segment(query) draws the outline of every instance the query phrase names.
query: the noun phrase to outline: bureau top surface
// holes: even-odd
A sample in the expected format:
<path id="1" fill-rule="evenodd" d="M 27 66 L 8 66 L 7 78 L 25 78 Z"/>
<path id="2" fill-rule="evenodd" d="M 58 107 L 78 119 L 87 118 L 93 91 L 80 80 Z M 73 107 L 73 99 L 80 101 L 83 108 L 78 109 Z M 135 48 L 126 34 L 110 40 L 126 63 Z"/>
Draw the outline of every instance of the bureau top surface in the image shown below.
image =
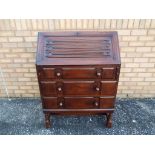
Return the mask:
<path id="1" fill-rule="evenodd" d="M 36 64 L 39 65 L 91 65 L 112 64 L 120 64 L 120 55 L 119 50 L 118 37 L 117 32 L 96 32 L 92 31 L 88 32 L 83 31 L 77 32 L 72 32 L 39 32 L 38 35 L 38 43 L 36 60 Z"/>

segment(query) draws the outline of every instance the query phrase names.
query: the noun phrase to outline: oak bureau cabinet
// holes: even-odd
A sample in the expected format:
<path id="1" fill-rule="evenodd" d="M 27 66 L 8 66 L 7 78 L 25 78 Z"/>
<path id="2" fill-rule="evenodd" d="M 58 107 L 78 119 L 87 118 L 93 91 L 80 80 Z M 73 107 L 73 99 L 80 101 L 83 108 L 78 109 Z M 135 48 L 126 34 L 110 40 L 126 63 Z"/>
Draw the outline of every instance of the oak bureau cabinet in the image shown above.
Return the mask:
<path id="1" fill-rule="evenodd" d="M 92 31 L 88 32 L 81 32 L 39 32 L 38 37 L 38 45 L 36 59 L 36 66 L 39 85 L 42 103 L 43 111 L 45 115 L 45 122 L 46 128 L 50 128 L 50 116 L 55 114 L 66 115 L 64 114 L 77 115 L 85 115 L 102 114 L 106 115 L 107 119 L 106 127 L 112 127 L 112 114 L 115 108 L 115 102 L 119 77 L 121 61 L 120 63 L 120 56 L 117 32 L 96 32 Z"/>

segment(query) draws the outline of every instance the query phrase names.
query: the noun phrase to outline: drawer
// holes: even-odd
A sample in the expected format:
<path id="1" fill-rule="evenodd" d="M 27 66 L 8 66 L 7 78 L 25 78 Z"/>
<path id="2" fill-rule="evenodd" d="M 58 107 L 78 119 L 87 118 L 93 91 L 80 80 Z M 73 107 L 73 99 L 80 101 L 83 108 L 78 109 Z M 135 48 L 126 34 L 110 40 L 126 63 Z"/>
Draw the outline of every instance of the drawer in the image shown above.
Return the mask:
<path id="1" fill-rule="evenodd" d="M 66 97 L 62 98 L 50 97 L 44 97 L 43 100 L 43 108 L 46 109 L 60 109 L 58 108 L 63 109 L 94 109 L 99 108 L 99 100 L 98 98 L 90 97 Z"/>
<path id="2" fill-rule="evenodd" d="M 83 95 L 98 95 L 100 94 L 100 90 L 95 88 L 98 88 L 97 84 L 93 81 L 65 81 L 63 84 L 63 94 L 66 95 L 80 95 L 78 96 Z"/>
<path id="3" fill-rule="evenodd" d="M 116 97 L 100 97 L 100 108 L 103 109 L 110 109 L 114 108 L 115 98 Z"/>
<path id="4" fill-rule="evenodd" d="M 94 68 L 43 68 L 39 70 L 39 74 L 38 74 L 41 79 L 61 79 L 59 78 L 64 79 L 86 79 L 101 78 L 101 73 L 100 73 Z"/>
<path id="5" fill-rule="evenodd" d="M 101 95 L 110 96 L 115 96 L 117 91 L 117 81 L 101 81 Z"/>
<path id="6" fill-rule="evenodd" d="M 98 85 L 93 81 L 70 81 L 58 82 L 46 81 L 42 81 L 40 82 L 41 88 L 41 93 L 43 96 L 58 95 L 79 95 L 77 96 L 84 95 L 99 95 L 100 93 L 100 89 Z"/>
<path id="7" fill-rule="evenodd" d="M 38 70 L 38 74 L 41 79 L 100 79 L 111 80 L 115 80 L 116 78 L 116 69 L 114 67 L 110 68 L 94 68 L 96 67 L 88 68 L 90 67 L 86 68 L 45 68 L 45 67 Z"/>
<path id="8" fill-rule="evenodd" d="M 58 95 L 67 95 L 65 96 L 76 95 L 74 96 L 79 95 L 77 96 L 86 95 L 90 96 L 99 95 L 110 96 L 114 96 L 116 95 L 117 87 L 117 81 L 101 81 L 101 84 L 100 82 L 88 81 L 68 81 L 60 82 L 46 81 L 42 81 L 40 82 L 41 88 L 41 93 L 43 96 Z"/>

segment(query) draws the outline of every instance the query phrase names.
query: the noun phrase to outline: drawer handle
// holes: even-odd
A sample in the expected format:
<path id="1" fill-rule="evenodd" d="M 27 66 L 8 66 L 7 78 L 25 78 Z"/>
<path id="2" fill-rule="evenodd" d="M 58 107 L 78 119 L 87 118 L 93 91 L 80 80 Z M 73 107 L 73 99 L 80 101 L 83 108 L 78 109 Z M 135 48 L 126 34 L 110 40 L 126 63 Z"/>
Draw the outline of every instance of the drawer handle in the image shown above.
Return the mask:
<path id="1" fill-rule="evenodd" d="M 60 101 L 59 106 L 62 107 L 63 105 L 62 101 L 61 103 Z"/>
<path id="2" fill-rule="evenodd" d="M 61 73 L 58 72 L 58 73 L 55 74 L 59 77 L 60 75 L 61 77 Z"/>
<path id="3" fill-rule="evenodd" d="M 62 88 L 60 87 L 56 88 L 59 90 L 57 91 L 62 91 Z"/>
<path id="4" fill-rule="evenodd" d="M 100 91 L 100 88 L 98 87 L 96 87 L 96 91 Z"/>
<path id="5" fill-rule="evenodd" d="M 97 76 L 100 77 L 101 75 L 101 73 L 99 72 L 97 72 Z"/>
<path id="6" fill-rule="evenodd" d="M 94 104 L 96 107 L 100 105 L 98 104 L 100 103 L 96 102 Z"/>

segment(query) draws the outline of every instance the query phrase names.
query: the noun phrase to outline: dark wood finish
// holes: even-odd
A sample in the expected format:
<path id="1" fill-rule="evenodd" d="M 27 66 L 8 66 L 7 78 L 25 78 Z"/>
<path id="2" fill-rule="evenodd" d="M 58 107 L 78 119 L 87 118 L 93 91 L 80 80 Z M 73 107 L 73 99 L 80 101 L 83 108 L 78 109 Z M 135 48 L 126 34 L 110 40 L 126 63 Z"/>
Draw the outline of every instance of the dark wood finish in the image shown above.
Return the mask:
<path id="1" fill-rule="evenodd" d="M 115 98 L 114 96 L 110 97 L 110 96 L 106 97 L 100 97 L 100 108 L 103 109 L 113 109 L 114 108 Z"/>
<path id="2" fill-rule="evenodd" d="M 62 79 L 60 78 L 67 79 L 101 79 L 110 80 L 114 80 L 116 79 L 115 74 L 116 76 L 116 71 L 115 67 L 107 68 L 109 67 L 103 68 L 88 68 L 90 67 L 85 68 L 79 67 L 81 68 L 66 68 L 68 67 L 62 68 L 56 68 L 44 67 L 39 70 L 39 75 L 41 79 Z"/>
<path id="3" fill-rule="evenodd" d="M 111 96 L 115 96 L 117 89 L 117 82 L 115 81 L 101 81 L 101 95 Z"/>
<path id="4" fill-rule="evenodd" d="M 94 109 L 99 108 L 99 100 L 98 98 L 88 97 L 66 97 L 65 100 L 65 108 L 68 109 Z"/>
<path id="5" fill-rule="evenodd" d="M 77 96 L 82 95 L 95 95 L 99 94 L 99 90 L 95 90 L 98 88 L 99 88 L 95 82 L 93 81 L 70 81 L 66 82 L 65 80 L 63 88 L 64 95 L 79 95 Z"/>
<path id="6" fill-rule="evenodd" d="M 55 69 L 53 68 L 41 68 L 41 71 L 40 69 L 39 74 L 40 78 L 44 79 L 45 78 L 50 79 L 54 79 L 55 77 Z"/>
<path id="7" fill-rule="evenodd" d="M 97 73 L 98 73 L 96 69 L 94 68 L 64 68 L 63 71 L 63 78 L 66 79 L 92 79 L 100 77 Z"/>
<path id="8" fill-rule="evenodd" d="M 106 114 L 107 118 L 106 126 L 111 128 L 112 124 L 112 114 L 114 111 L 115 105 L 115 101 L 117 90 L 118 83 L 120 70 L 120 57 L 117 32 L 54 32 L 48 33 L 44 32 L 40 32 L 38 36 L 38 46 L 36 60 L 36 66 L 40 90 L 42 102 L 43 111 L 45 114 L 45 124 L 46 128 L 50 128 L 50 115 L 54 114 L 61 115 L 83 115 Z"/>
<path id="9" fill-rule="evenodd" d="M 57 97 L 42 97 L 42 100 L 44 104 L 43 105 L 43 109 L 57 109 L 58 107 L 58 102 Z"/>
<path id="10" fill-rule="evenodd" d="M 43 108 L 46 109 L 55 109 L 59 108 L 64 109 L 95 109 L 100 107 L 99 104 L 99 98 L 95 97 L 62 97 L 64 98 L 60 97 L 43 97 L 43 101 L 44 103 Z"/>
<path id="11" fill-rule="evenodd" d="M 46 113 L 45 114 L 45 124 L 46 128 L 50 128 L 51 127 L 50 118 L 50 113 L 48 112 Z"/>
<path id="12" fill-rule="evenodd" d="M 113 127 L 112 126 L 112 113 L 107 113 L 106 117 L 107 115 L 107 121 L 106 126 L 109 128 Z"/>
<path id="13" fill-rule="evenodd" d="M 56 97 L 57 94 L 57 90 L 58 92 L 57 88 L 58 89 L 56 85 L 56 82 L 50 81 L 41 81 L 40 85 L 41 89 L 41 92 L 43 96 L 48 96 L 55 95 Z"/>
<path id="14" fill-rule="evenodd" d="M 107 79 L 111 80 L 115 80 L 116 78 L 115 74 L 116 76 L 116 68 L 114 67 L 110 67 L 112 68 L 102 68 L 102 79 L 109 80 Z"/>

